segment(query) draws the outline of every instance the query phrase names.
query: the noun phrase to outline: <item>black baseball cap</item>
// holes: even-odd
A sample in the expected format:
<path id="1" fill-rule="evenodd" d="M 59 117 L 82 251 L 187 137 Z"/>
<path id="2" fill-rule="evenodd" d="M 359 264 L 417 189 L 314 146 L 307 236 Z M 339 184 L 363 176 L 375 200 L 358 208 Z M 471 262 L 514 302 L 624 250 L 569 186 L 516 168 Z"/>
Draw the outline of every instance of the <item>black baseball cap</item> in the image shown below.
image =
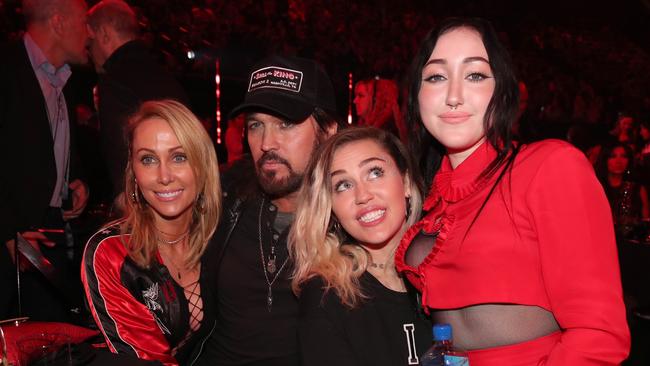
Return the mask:
<path id="1" fill-rule="evenodd" d="M 318 107 L 330 113 L 336 113 L 336 104 L 334 90 L 330 79 L 321 65 L 313 60 L 289 56 L 272 55 L 256 64 L 251 71 L 244 102 L 235 108 L 230 114 L 231 118 L 241 113 L 259 110 L 271 112 L 292 122 L 305 120 Z"/>

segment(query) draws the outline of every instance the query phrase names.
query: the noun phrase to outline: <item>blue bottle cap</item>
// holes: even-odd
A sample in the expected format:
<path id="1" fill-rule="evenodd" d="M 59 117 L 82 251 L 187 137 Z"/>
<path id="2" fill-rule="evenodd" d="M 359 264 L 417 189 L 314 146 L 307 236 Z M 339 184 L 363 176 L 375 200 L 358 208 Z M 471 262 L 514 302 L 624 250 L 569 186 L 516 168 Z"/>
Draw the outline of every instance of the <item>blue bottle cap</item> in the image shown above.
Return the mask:
<path id="1" fill-rule="evenodd" d="M 450 324 L 445 323 L 443 324 L 435 324 L 433 327 L 433 336 L 435 341 L 442 341 L 451 340 L 452 338 L 452 329 Z"/>

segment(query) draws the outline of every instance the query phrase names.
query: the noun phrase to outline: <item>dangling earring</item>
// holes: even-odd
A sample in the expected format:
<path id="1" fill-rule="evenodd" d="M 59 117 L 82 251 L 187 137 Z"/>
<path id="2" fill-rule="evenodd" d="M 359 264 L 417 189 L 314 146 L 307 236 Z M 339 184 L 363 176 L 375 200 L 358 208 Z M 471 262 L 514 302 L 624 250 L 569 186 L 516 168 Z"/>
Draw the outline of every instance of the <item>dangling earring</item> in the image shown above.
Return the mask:
<path id="1" fill-rule="evenodd" d="M 405 198 L 406 202 L 406 217 L 407 221 L 410 217 L 411 213 L 411 198 L 412 197 L 408 196 Z"/>
<path id="2" fill-rule="evenodd" d="M 206 212 L 204 196 L 203 192 L 202 192 L 198 194 L 195 205 L 196 205 L 197 211 L 202 214 L 203 214 Z"/>
<path id="3" fill-rule="evenodd" d="M 131 194 L 131 199 L 134 204 L 139 205 L 140 203 L 139 193 L 138 192 L 139 188 L 137 184 L 137 182 L 134 178 L 134 188 L 132 193 Z"/>

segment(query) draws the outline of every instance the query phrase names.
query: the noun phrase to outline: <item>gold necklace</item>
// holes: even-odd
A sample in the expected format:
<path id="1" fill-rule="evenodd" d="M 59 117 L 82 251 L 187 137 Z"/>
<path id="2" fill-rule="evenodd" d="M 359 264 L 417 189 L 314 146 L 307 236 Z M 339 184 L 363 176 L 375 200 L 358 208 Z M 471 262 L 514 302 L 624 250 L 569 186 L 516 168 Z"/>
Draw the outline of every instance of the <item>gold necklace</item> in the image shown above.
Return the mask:
<path id="1" fill-rule="evenodd" d="M 369 264 L 369 267 L 382 269 L 382 270 L 386 268 L 387 263 L 376 263 L 371 261 Z"/>
<path id="2" fill-rule="evenodd" d="M 176 276 L 179 281 L 182 279 L 182 275 L 180 267 L 176 265 L 169 255 L 167 254 L 165 254 L 164 258 L 163 256 L 161 252 L 161 257 L 163 257 L 163 261 L 166 263 L 172 264 L 171 265 L 176 272 L 177 274 L 177 276 Z M 167 260 L 165 260 L 165 257 L 167 257 Z"/>
<path id="3" fill-rule="evenodd" d="M 176 239 L 168 240 L 165 239 L 157 235 L 156 236 L 157 241 L 164 244 L 171 245 L 175 244 L 181 241 L 186 237 L 187 237 L 189 233 L 189 229 L 183 233 L 178 237 Z M 170 234 L 165 233 L 154 227 L 156 231 L 160 234 L 168 235 Z"/>
<path id="4" fill-rule="evenodd" d="M 393 261 L 394 261 L 394 254 L 397 247 L 394 248 L 388 258 L 384 263 L 378 263 L 374 262 L 371 255 L 369 256 L 369 260 L 367 266 L 367 267 L 371 268 L 375 268 L 383 270 L 389 268 L 389 264 Z"/>

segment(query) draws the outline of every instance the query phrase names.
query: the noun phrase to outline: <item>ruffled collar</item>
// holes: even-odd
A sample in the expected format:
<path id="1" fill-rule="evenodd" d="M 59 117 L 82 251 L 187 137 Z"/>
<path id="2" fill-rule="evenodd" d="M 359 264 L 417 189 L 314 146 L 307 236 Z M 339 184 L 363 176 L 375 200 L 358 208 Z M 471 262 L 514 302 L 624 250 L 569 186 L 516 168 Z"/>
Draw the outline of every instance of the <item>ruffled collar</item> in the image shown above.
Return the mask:
<path id="1" fill-rule="evenodd" d="M 454 169 L 451 165 L 449 159 L 446 155 L 441 162 L 441 166 L 435 177 L 430 191 L 424 203 L 423 208 L 427 211 L 436 206 L 441 198 L 448 203 L 457 202 L 467 197 L 478 190 L 483 187 L 488 180 L 484 177 L 480 177 L 481 172 L 494 160 L 497 155 L 496 150 L 486 141 L 459 165 Z"/>

